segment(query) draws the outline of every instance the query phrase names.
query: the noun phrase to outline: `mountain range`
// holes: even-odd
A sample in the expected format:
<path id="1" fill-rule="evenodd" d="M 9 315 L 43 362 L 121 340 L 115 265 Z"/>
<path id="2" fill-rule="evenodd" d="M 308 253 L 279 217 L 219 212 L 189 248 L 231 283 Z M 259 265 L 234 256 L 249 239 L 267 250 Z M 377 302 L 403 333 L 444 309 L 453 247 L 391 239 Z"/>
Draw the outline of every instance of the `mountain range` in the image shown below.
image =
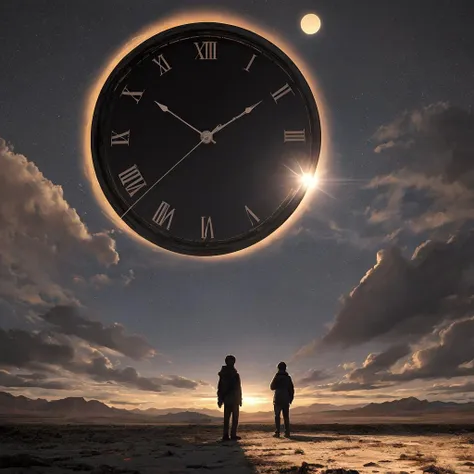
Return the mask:
<path id="1" fill-rule="evenodd" d="M 129 410 L 116 408 L 96 400 L 86 400 L 81 397 L 69 397 L 57 400 L 33 399 L 23 396 L 15 396 L 7 392 L 0 392 L 0 418 L 17 420 L 26 419 L 51 420 L 79 422 L 136 422 L 200 424 L 221 422 L 222 412 L 218 410 L 204 409 L 191 410 L 178 408 L 166 409 L 151 408 L 144 410 L 137 409 Z M 376 419 L 404 420 L 409 419 L 423 421 L 432 419 L 439 421 L 440 417 L 446 421 L 460 419 L 464 422 L 474 422 L 474 402 L 463 403 L 421 400 L 414 397 L 378 403 L 370 403 L 366 405 L 351 405 L 339 406 L 328 404 L 315 404 L 303 407 L 291 408 L 292 419 L 297 423 L 339 422 L 356 421 L 372 421 Z M 251 413 L 245 411 L 240 414 L 242 422 L 272 422 L 274 413 L 270 411 Z"/>

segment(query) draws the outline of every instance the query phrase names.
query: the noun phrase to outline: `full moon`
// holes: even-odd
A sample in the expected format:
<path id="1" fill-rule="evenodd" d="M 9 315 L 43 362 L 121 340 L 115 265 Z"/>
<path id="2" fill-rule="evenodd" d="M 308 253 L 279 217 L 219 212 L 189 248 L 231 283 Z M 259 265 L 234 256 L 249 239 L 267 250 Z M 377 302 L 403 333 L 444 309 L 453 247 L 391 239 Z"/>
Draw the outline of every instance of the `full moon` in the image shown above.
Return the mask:
<path id="1" fill-rule="evenodd" d="M 303 32 L 309 35 L 315 34 L 316 33 L 320 30 L 321 26 L 321 21 L 319 17 L 315 14 L 311 13 L 312 14 L 306 14 L 301 20 L 301 28 Z"/>

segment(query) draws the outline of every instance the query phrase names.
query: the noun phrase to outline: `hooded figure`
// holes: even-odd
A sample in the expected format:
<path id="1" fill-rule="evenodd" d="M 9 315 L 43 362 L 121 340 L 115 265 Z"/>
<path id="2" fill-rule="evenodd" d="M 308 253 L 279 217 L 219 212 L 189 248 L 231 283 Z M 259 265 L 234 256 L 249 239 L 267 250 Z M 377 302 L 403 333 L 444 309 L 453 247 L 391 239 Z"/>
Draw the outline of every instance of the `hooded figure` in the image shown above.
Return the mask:
<path id="1" fill-rule="evenodd" d="M 275 424 L 276 428 L 274 436 L 279 438 L 280 434 L 281 419 L 279 415 L 283 412 L 284 423 L 285 427 L 285 437 L 290 437 L 290 431 L 289 408 L 294 398 L 294 386 L 291 378 L 286 370 L 286 365 L 283 361 L 278 364 L 278 371 L 271 382 L 270 389 L 274 391 L 274 402 Z"/>
<path id="2" fill-rule="evenodd" d="M 242 393 L 240 376 L 234 366 L 236 358 L 229 354 L 225 359 L 226 366 L 222 366 L 222 368 L 218 374 L 219 378 L 217 394 L 219 409 L 224 404 L 224 426 L 223 441 L 231 439 L 236 440 L 241 439 L 237 435 L 237 431 L 239 416 L 239 406 L 242 406 Z M 229 425 L 231 414 L 232 418 L 231 435 L 229 439 Z"/>

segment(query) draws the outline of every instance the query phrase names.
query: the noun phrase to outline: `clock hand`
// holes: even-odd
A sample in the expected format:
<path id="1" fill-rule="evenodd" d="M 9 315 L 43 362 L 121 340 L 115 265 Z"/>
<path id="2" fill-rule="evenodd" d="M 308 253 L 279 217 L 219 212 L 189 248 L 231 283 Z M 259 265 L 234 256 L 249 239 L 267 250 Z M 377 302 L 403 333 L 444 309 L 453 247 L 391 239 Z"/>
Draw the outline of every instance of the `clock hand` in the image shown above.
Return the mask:
<path id="1" fill-rule="evenodd" d="M 123 218 L 136 204 L 150 192 L 153 188 L 173 170 L 186 158 L 197 148 L 205 141 L 202 138 L 201 141 L 196 145 L 186 154 L 177 162 L 164 174 L 157 180 L 154 183 L 150 188 L 131 205 L 120 217 Z"/>
<path id="2" fill-rule="evenodd" d="M 252 112 L 262 101 L 259 102 L 251 106 L 245 108 L 245 110 L 240 114 L 236 116 L 223 125 L 219 124 L 212 132 L 213 133 L 220 131 L 226 127 L 231 123 L 235 121 L 243 116 L 248 114 Z"/>
<path id="3" fill-rule="evenodd" d="M 191 125 L 176 114 L 170 110 L 167 106 L 156 101 L 154 101 L 160 108 L 163 112 L 165 112 L 169 113 L 186 125 L 193 130 L 202 135 L 202 132 Z M 211 139 L 212 143 L 215 143 L 215 141 Z"/>

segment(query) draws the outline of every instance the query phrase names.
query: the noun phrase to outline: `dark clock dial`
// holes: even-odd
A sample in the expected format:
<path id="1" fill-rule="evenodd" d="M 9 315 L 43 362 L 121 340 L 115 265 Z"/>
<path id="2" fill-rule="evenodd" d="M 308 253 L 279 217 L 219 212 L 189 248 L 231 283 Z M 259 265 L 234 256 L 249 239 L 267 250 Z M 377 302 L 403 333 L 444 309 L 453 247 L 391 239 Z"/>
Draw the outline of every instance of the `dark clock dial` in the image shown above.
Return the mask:
<path id="1" fill-rule="evenodd" d="M 241 28 L 218 23 L 196 23 L 170 29 L 147 40 L 122 59 L 103 86 L 95 107 L 92 128 L 92 156 L 97 177 L 105 195 L 119 216 L 137 233 L 159 246 L 178 253 L 202 256 L 225 254 L 246 248 L 267 237 L 286 221 L 296 209 L 306 191 L 300 179 L 302 173 L 315 173 L 320 151 L 321 135 L 319 115 L 313 94 L 304 77 L 288 56 L 262 37 Z"/>

